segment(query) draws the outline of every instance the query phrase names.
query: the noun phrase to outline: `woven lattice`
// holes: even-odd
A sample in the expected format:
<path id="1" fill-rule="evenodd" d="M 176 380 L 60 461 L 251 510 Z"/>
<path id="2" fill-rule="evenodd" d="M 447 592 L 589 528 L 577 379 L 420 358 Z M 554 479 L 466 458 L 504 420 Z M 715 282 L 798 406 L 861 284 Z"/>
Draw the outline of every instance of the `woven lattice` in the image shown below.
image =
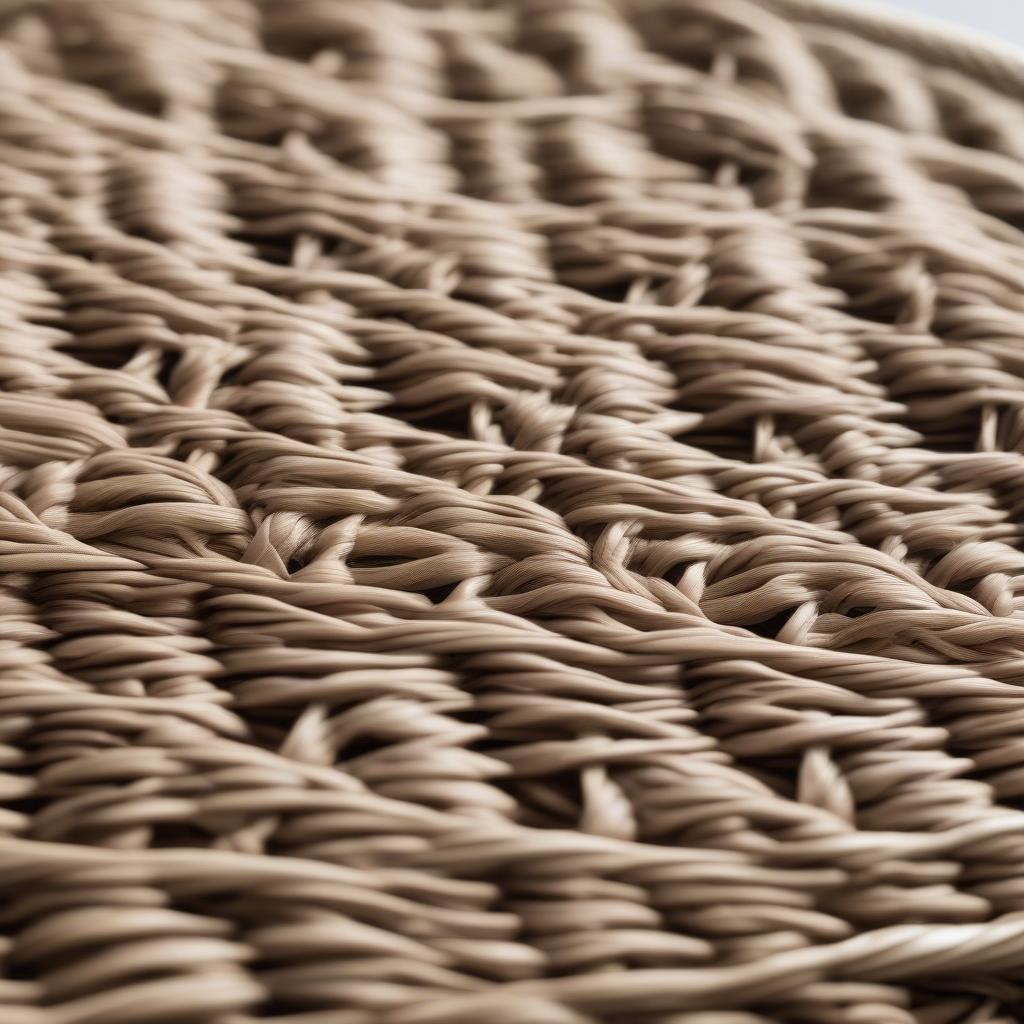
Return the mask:
<path id="1" fill-rule="evenodd" d="M 393 6 L 373 0 L 53 0 L 0 6 L 0 1023 L 26 1024 L 991 1024 L 1019 1020 L 1024 960 L 1024 120 L 1011 64 L 939 59 L 958 45 L 838 27 L 817 9 L 726 0 L 527 0 L 516 6 Z"/>

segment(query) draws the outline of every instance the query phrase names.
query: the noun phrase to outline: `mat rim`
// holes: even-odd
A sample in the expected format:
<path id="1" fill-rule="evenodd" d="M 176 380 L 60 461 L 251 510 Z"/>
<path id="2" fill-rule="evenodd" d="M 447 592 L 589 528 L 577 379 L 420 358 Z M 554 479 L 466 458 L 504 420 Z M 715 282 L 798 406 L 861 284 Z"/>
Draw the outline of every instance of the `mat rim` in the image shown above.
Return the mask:
<path id="1" fill-rule="evenodd" d="M 914 56 L 968 75 L 1024 101 L 1024 52 L 1024 47 L 1009 43 L 985 31 L 957 24 L 938 17 L 900 9 L 872 0 L 759 0 L 761 6 L 773 13 L 857 33 L 871 41 L 904 50 Z"/>

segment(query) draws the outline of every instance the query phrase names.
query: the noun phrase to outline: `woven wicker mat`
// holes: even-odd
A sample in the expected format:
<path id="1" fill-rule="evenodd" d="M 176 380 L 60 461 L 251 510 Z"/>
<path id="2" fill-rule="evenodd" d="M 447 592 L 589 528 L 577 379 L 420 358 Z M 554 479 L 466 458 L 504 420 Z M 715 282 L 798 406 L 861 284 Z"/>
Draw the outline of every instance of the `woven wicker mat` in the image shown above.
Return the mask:
<path id="1" fill-rule="evenodd" d="M 0 1024 L 1009 1024 L 1024 1017 L 1024 122 L 1024 63 L 796 0 L 574 0 L 396 6 L 374 0 L 6 0 L 0 21 Z"/>

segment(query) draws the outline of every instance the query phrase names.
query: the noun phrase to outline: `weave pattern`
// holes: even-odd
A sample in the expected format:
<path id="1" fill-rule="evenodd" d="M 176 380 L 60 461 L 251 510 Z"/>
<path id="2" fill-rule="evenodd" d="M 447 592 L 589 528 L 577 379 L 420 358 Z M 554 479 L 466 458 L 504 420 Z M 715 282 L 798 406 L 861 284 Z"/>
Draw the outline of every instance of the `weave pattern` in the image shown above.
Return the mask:
<path id="1" fill-rule="evenodd" d="M 1024 105 L 980 78 L 773 5 L 731 0 L 582 0 L 394 5 L 376 0 L 13 0 L 0 6 L 0 1012 L 1 1024 L 1013 1024 L 1024 1012 Z"/>

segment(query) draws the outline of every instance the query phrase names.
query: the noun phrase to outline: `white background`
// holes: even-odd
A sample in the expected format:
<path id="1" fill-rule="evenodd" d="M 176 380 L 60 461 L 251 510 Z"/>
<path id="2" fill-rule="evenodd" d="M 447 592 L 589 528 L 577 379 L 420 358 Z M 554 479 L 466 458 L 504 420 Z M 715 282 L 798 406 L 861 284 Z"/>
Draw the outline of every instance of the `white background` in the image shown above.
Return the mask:
<path id="1" fill-rule="evenodd" d="M 1024 0 L 885 0 L 889 5 L 950 23 L 964 25 L 977 30 L 984 31 L 1008 43 L 1024 46 Z"/>

